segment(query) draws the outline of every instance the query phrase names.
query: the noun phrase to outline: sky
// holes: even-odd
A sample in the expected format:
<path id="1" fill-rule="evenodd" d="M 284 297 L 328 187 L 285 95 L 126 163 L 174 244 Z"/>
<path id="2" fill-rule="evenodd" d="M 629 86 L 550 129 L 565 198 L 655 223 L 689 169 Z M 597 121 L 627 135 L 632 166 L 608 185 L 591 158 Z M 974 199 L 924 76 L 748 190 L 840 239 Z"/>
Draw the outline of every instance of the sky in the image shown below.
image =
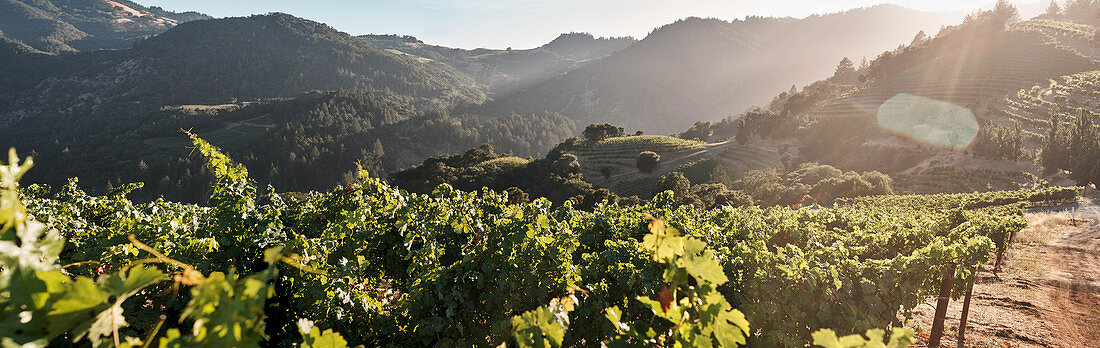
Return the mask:
<path id="1" fill-rule="evenodd" d="M 328 24 L 339 30 L 355 35 L 366 34 L 393 34 L 412 35 L 428 43 L 458 48 L 530 48 L 542 45 L 567 32 L 587 32 L 597 36 L 633 36 L 640 39 L 655 28 L 689 16 L 708 17 L 730 20 L 752 15 L 802 18 L 817 13 L 829 13 L 884 3 L 879 0 L 579 0 L 258 0 L 134 0 L 143 5 L 157 6 L 176 11 L 196 11 L 217 17 L 231 17 L 272 12 L 283 12 Z M 972 11 L 992 4 L 995 0 L 897 0 L 892 3 L 923 11 Z"/>

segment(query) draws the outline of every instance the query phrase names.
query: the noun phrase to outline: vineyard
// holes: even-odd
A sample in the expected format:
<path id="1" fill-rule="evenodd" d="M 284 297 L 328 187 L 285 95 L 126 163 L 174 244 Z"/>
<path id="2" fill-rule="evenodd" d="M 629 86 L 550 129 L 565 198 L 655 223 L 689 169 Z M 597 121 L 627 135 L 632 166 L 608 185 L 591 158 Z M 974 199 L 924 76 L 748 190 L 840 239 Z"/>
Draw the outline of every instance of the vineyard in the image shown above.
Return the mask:
<path id="1" fill-rule="evenodd" d="M 1015 94 L 1005 98 L 1005 114 L 1012 120 L 1018 121 L 1025 129 L 1033 133 L 1044 134 L 1050 126 L 1051 113 L 1056 110 L 1071 121 L 1075 117 L 1078 109 L 1095 110 L 1100 106 L 1100 70 L 1086 72 L 1063 76 L 1049 80 L 1049 84 L 1033 86 L 1029 89 L 1022 89 Z"/>
<path id="2" fill-rule="evenodd" d="M 1033 178 L 1023 172 L 1010 172 L 991 170 L 958 169 L 944 166 L 946 167 L 935 167 L 917 174 L 898 174 L 893 176 L 895 186 L 903 192 L 926 193 L 951 193 L 996 190 L 1013 190 L 1021 188 L 1021 183 L 1033 182 L 1038 178 Z"/>
<path id="3" fill-rule="evenodd" d="M 604 185 L 619 195 L 647 197 L 653 192 L 658 177 L 670 172 L 683 172 L 693 184 L 703 184 L 711 182 L 725 182 L 734 180 L 750 170 L 765 170 L 781 167 L 780 156 L 776 150 L 754 145 L 739 145 L 732 142 L 723 142 L 711 144 L 665 136 L 629 136 L 611 138 L 595 142 L 585 142 L 571 150 L 577 156 L 585 177 Z M 662 157 L 660 168 L 652 173 L 639 172 L 636 167 L 637 155 L 643 151 L 654 151 Z M 719 178 L 715 173 L 721 173 L 724 178 Z"/>
<path id="4" fill-rule="evenodd" d="M 1096 28 L 1090 25 L 1078 23 L 1067 20 L 1034 19 L 1027 21 L 1012 24 L 1013 29 L 1024 31 L 1028 31 L 1041 32 L 1057 38 L 1061 41 L 1078 41 L 1086 44 L 1092 41 L 1096 33 Z"/>
<path id="5" fill-rule="evenodd" d="M 360 182 L 293 200 L 258 190 L 245 169 L 199 138 L 193 143 L 215 169 L 216 181 L 206 207 L 161 201 L 137 204 L 124 197 L 141 184 L 128 185 L 100 198 L 83 193 L 75 180 L 56 190 L 36 184 L 17 190 L 17 179 L 31 167 L 29 159 L 20 167 L 13 151 L 3 174 L 0 220 L 0 334 L 6 345 L 80 343 L 122 346 L 253 346 L 265 341 L 280 345 L 298 342 L 304 346 L 381 345 L 588 345 L 599 342 L 639 345 L 731 345 L 802 346 L 811 342 L 834 347 L 835 334 L 862 333 L 881 338 L 885 327 L 903 327 L 906 314 L 928 297 L 944 291 L 957 298 L 976 267 L 1004 251 L 1013 233 L 1025 227 L 1021 204 L 1075 200 L 1079 189 L 1067 188 L 927 196 L 883 196 L 847 201 L 848 208 L 802 209 L 745 207 L 698 210 L 688 206 L 673 208 L 668 192 L 637 206 L 599 205 L 591 212 L 572 209 L 569 202 L 554 210 L 546 199 L 510 206 L 504 194 L 488 191 L 466 193 L 443 185 L 430 195 L 409 194 L 361 173 Z M 893 340 L 907 343 L 910 333 L 895 329 Z M 944 273 L 958 286 L 940 289 Z"/>
<path id="6" fill-rule="evenodd" d="M 742 146 L 732 147 L 719 153 L 717 158 L 723 165 L 727 173 L 731 179 L 737 178 L 751 170 L 766 170 L 781 167 L 780 155 L 777 151 L 757 146 L 748 145 Z"/>
<path id="7" fill-rule="evenodd" d="M 571 150 L 578 157 L 585 175 L 594 178 L 601 176 L 601 170 L 606 167 L 613 173 L 623 173 L 636 171 L 635 165 L 638 154 L 644 151 L 653 151 L 664 157 L 674 154 L 688 151 L 702 149 L 702 143 L 666 136 L 659 136 L 644 135 L 640 136 L 615 137 L 593 142 L 585 142 Z"/>

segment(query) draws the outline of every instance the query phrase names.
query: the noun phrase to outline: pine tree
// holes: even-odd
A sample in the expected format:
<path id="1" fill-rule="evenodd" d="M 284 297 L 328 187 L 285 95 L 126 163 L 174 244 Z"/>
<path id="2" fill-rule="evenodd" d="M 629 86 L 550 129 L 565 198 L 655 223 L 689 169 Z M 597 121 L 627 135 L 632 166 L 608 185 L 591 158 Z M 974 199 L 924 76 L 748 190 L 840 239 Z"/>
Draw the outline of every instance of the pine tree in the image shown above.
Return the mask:
<path id="1" fill-rule="evenodd" d="M 915 46 L 928 39 L 928 37 L 926 33 L 922 30 L 917 33 L 910 45 L 911 46 Z"/>
<path id="2" fill-rule="evenodd" d="M 1059 4 L 1054 0 L 1052 0 L 1050 4 L 1047 8 L 1045 12 L 1045 17 L 1050 18 L 1057 18 L 1062 14 L 1062 10 Z"/>
<path id="3" fill-rule="evenodd" d="M 1076 122 L 1071 134 L 1070 145 L 1070 162 L 1071 172 L 1070 177 L 1080 185 L 1086 185 L 1093 183 L 1100 182 L 1095 176 L 1100 173 L 1097 169 L 1097 163 L 1100 158 L 1100 149 L 1095 128 L 1092 122 L 1092 117 L 1091 113 L 1081 108 Z"/>
<path id="4" fill-rule="evenodd" d="M 1056 105 L 1050 111 L 1050 121 L 1051 125 L 1047 133 L 1042 146 L 1040 157 L 1040 164 L 1044 172 L 1050 173 L 1064 168 L 1065 162 L 1063 159 L 1066 151 L 1066 145 L 1062 138 L 1062 129 L 1063 122 L 1061 118 L 1061 114 Z"/>

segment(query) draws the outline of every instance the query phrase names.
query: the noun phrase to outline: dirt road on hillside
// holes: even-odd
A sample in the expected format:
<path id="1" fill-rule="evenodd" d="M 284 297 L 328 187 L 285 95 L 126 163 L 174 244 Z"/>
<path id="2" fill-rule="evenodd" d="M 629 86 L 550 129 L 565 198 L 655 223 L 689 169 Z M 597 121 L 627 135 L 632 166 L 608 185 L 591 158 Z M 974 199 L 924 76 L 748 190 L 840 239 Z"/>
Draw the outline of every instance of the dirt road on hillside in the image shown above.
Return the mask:
<path id="1" fill-rule="evenodd" d="M 1029 228 L 1020 232 L 1000 272 L 995 273 L 988 267 L 982 269 L 975 285 L 966 334 L 966 347 L 1100 347 L 1100 206 L 1092 202 L 1083 203 L 1028 213 Z M 955 347 L 962 299 L 952 302 L 948 311 L 944 347 Z M 917 309 L 916 317 L 909 327 L 926 331 L 931 327 L 935 301 L 931 299 Z"/>

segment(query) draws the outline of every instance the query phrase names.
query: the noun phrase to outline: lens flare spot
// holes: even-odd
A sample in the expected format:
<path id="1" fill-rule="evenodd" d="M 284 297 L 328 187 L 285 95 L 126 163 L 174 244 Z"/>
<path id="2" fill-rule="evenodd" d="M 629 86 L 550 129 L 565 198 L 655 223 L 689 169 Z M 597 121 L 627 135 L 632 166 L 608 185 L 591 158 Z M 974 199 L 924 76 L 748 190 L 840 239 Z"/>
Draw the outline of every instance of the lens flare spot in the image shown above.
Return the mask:
<path id="1" fill-rule="evenodd" d="M 979 129 L 977 118 L 971 110 L 962 106 L 938 100 L 906 93 L 901 93 L 890 98 L 878 108 L 877 119 L 880 126 L 898 135 L 920 142 L 944 148 L 955 149 L 961 149 L 967 147 L 975 138 Z"/>

